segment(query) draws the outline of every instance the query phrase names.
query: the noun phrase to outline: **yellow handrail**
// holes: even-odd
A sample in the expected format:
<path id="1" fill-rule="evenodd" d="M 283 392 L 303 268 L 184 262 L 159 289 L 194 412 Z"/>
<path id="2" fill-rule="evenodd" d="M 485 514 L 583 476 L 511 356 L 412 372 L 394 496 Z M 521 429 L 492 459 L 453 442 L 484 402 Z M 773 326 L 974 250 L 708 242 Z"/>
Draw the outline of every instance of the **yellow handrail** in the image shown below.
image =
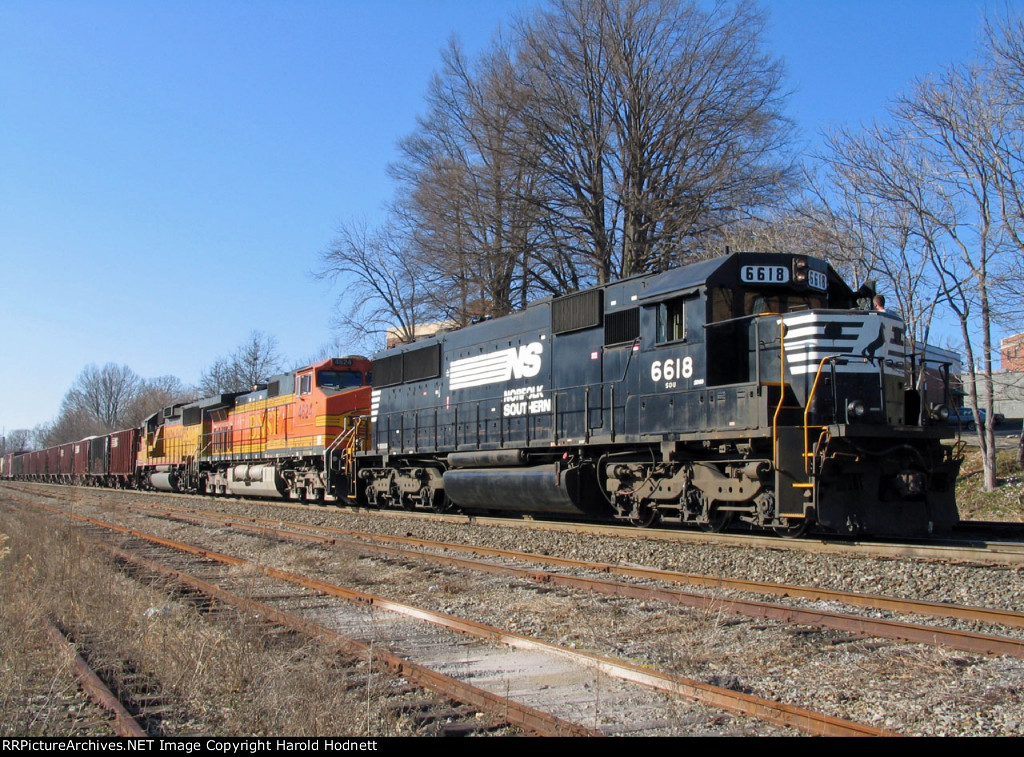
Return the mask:
<path id="1" fill-rule="evenodd" d="M 778 418 L 781 412 L 784 400 L 786 382 L 785 381 L 785 359 L 784 346 L 786 326 L 784 320 L 780 317 L 779 324 L 780 352 L 780 395 L 778 404 L 773 417 L 773 467 L 777 470 L 779 469 L 778 460 L 778 442 L 777 438 Z"/>
<path id="2" fill-rule="evenodd" d="M 833 361 L 842 356 L 840 355 L 832 355 L 822 358 L 817 369 L 814 382 L 806 400 L 803 422 L 804 448 L 804 461 L 805 473 L 810 475 L 809 440 L 809 416 L 813 399 L 816 392 L 821 375 L 822 370 L 826 362 Z M 819 428 L 825 429 L 824 425 Z"/>

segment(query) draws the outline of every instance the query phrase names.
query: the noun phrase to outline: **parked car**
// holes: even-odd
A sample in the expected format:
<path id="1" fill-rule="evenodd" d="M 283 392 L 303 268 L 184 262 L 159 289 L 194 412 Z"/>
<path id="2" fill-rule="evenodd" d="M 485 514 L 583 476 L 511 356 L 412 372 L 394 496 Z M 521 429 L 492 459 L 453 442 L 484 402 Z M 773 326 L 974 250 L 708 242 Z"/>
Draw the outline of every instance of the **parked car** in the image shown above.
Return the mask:
<path id="1" fill-rule="evenodd" d="M 961 407 L 953 410 L 950 414 L 948 423 L 955 425 L 959 425 L 968 430 L 973 430 L 976 426 L 974 414 L 972 408 L 968 407 Z M 993 423 L 997 427 L 1003 424 L 1006 419 L 1002 413 L 993 413 Z M 980 408 L 979 412 L 982 426 L 986 420 L 986 411 Z"/>

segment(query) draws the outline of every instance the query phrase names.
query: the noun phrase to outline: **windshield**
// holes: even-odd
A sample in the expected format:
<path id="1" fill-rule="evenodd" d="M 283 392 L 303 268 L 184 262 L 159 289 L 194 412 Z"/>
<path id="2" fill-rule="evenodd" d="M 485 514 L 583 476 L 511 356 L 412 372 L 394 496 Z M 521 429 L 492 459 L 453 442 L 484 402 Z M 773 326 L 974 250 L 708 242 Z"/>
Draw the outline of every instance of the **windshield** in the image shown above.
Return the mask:
<path id="1" fill-rule="evenodd" d="M 317 373 L 317 385 L 327 389 L 341 389 L 361 386 L 364 382 L 362 373 L 358 371 L 322 370 Z"/>
<path id="2" fill-rule="evenodd" d="M 800 293 L 773 291 L 763 292 L 745 292 L 744 297 L 744 315 L 757 315 L 763 313 L 784 313 L 804 310 L 825 309 L 826 303 L 824 295 L 812 293 Z"/>

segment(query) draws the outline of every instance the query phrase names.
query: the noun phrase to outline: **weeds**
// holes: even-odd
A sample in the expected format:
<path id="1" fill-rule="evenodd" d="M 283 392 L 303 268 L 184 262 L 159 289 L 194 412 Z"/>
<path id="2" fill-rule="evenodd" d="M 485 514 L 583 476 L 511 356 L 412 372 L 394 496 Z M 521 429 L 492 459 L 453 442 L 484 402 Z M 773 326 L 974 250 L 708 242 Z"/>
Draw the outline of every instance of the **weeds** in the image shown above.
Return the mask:
<path id="1" fill-rule="evenodd" d="M 150 725 L 150 733 L 240 735 L 391 735 L 412 730 L 390 715 L 386 700 L 392 679 L 384 673 L 252 617 L 189 601 L 189 597 L 174 595 L 163 581 L 137 580 L 117 570 L 102 552 L 83 542 L 78 532 L 20 512 L 2 510 L 2 528 L 10 537 L 0 551 L 0 733 L 7 735 L 96 735 L 109 733 L 100 722 L 76 717 L 74 700 L 82 701 L 73 678 L 40 631 L 43 616 L 55 619 L 87 650 L 90 663 L 113 688 L 147 682 L 166 709 L 161 721 Z"/>
<path id="2" fill-rule="evenodd" d="M 957 481 L 956 496 L 960 517 L 965 520 L 985 520 L 1019 522 L 1024 521 L 1024 473 L 1016 461 L 1016 450 L 998 449 L 996 474 L 999 485 L 994 492 L 983 492 L 982 487 L 982 469 L 980 452 L 976 449 L 969 449 Z"/>

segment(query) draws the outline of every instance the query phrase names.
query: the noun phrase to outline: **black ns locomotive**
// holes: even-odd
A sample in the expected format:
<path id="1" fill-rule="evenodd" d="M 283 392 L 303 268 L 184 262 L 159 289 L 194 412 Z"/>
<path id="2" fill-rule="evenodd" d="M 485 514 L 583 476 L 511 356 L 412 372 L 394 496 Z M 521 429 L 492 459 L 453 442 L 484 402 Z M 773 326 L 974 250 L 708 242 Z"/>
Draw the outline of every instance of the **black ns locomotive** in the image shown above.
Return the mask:
<path id="1" fill-rule="evenodd" d="M 958 519 L 953 488 L 961 461 L 940 440 L 948 433 L 932 419 L 913 386 L 901 318 L 869 309 L 870 292 L 853 292 L 825 261 L 787 254 L 737 253 L 657 274 L 640 276 L 534 304 L 519 313 L 425 339 L 375 356 L 371 446 L 357 458 L 358 495 L 372 505 L 506 511 L 613 518 L 647 526 L 656 521 L 695 524 L 710 530 L 741 523 L 797 534 L 811 524 L 840 533 L 906 534 L 948 530 Z"/>

